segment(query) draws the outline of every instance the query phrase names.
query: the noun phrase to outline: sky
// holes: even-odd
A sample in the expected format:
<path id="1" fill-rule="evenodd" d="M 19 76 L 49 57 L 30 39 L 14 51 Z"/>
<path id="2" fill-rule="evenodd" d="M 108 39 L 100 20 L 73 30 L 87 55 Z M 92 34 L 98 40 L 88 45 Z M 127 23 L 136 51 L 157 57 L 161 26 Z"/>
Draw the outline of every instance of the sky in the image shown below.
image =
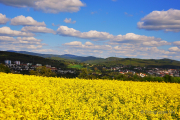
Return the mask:
<path id="1" fill-rule="evenodd" d="M 167 58 L 176 60 L 180 60 L 180 0 L 103 0 L 0 0 L 0 50 L 4 51 L 9 50 L 22 51 L 26 51 L 45 54 L 58 54 L 56 55 L 71 54 L 81 56 L 92 56 L 105 58 L 110 57 L 130 58 L 153 59 L 158 59 Z"/>

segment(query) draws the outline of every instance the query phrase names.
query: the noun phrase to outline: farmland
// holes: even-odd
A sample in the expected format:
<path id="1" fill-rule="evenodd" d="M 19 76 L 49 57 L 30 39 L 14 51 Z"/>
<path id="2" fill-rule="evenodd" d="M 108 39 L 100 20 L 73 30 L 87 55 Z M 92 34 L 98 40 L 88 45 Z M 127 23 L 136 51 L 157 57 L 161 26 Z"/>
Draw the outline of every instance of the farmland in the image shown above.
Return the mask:
<path id="1" fill-rule="evenodd" d="M 141 82 L 126 81 L 106 80 L 87 80 L 75 78 L 73 79 L 62 78 L 44 77 L 33 76 L 16 74 L 12 74 L 0 73 L 0 119 L 73 119 L 102 119 L 100 120 L 109 119 L 113 119 L 111 120 L 120 119 L 180 119 L 180 84 L 172 83 Z"/>
<path id="2" fill-rule="evenodd" d="M 74 64 L 76 65 L 71 64 L 67 66 L 70 68 L 74 68 L 79 69 L 83 68 L 83 66 L 79 64 Z"/>

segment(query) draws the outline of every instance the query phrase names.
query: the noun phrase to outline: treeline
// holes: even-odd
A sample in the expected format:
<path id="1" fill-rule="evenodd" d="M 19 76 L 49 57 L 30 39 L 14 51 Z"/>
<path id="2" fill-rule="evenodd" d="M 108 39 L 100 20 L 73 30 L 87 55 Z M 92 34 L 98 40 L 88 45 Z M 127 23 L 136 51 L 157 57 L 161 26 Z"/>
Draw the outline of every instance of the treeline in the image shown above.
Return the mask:
<path id="1" fill-rule="evenodd" d="M 34 70 L 29 71 L 27 70 L 22 71 L 19 73 L 13 72 L 15 71 L 8 69 L 10 68 L 3 64 L 0 64 L 0 72 L 9 73 L 19 74 L 34 75 L 38 76 L 51 77 L 61 77 L 72 78 L 76 78 L 79 74 L 78 70 L 76 73 L 70 73 L 62 74 L 53 72 L 48 68 L 44 67 L 46 66 L 39 67 Z"/>
<path id="2" fill-rule="evenodd" d="M 48 68 L 47 68 L 44 66 L 36 68 L 36 70 L 32 70 L 28 73 L 31 75 L 43 76 L 50 77 L 63 77 L 70 78 L 74 78 L 78 76 L 78 72 L 76 73 L 70 73 L 62 74 L 53 72 Z"/>
<path id="3" fill-rule="evenodd" d="M 83 79 L 98 79 L 115 80 L 132 81 L 139 81 L 146 82 L 144 81 L 153 82 L 165 82 L 176 83 L 180 83 L 180 77 L 173 77 L 169 75 L 165 75 L 164 77 L 159 77 L 151 76 L 141 77 L 137 75 L 134 75 L 130 73 L 125 74 L 113 73 L 98 75 L 90 74 L 87 69 L 82 69 L 80 73 L 79 72 L 79 71 L 74 74 L 69 73 L 65 74 L 58 74 L 54 72 L 53 72 L 49 69 L 44 66 L 42 67 L 36 68 L 36 70 L 32 70 L 28 73 L 25 74 L 41 76 L 52 77 L 60 77 L 73 78 L 77 77 Z M 11 73 L 11 70 L 9 68 L 2 64 L 0 64 L 0 72 Z"/>

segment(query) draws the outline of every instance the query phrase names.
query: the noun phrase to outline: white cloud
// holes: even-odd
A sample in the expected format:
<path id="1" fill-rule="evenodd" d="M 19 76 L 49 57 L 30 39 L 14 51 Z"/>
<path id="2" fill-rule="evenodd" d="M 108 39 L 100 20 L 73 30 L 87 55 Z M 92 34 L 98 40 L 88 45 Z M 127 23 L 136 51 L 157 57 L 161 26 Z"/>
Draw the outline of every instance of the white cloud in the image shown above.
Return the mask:
<path id="1" fill-rule="evenodd" d="M 153 41 L 147 42 L 143 42 L 142 45 L 147 46 L 154 46 L 158 47 L 159 46 L 170 45 L 172 44 L 166 41 L 162 40 L 163 41 Z"/>
<path id="2" fill-rule="evenodd" d="M 18 37 L 25 36 L 34 36 L 34 34 L 26 32 L 16 31 L 17 30 L 12 30 L 8 27 L 1 27 L 0 30 L 0 36 L 20 36 Z"/>
<path id="3" fill-rule="evenodd" d="M 55 34 L 56 32 L 53 30 L 45 27 L 37 26 L 26 26 L 22 28 L 21 31 L 28 32 L 41 33 L 51 33 Z"/>
<path id="4" fill-rule="evenodd" d="M 66 23 L 72 23 L 72 24 L 76 23 L 76 21 L 72 21 L 72 19 L 70 17 L 69 19 L 67 18 L 63 21 Z"/>
<path id="5" fill-rule="evenodd" d="M 33 50 L 42 49 L 43 46 L 47 44 L 42 43 L 42 40 L 34 38 L 35 37 L 19 37 L 15 38 L 6 36 L 0 36 L 1 51 L 2 50 L 10 50 L 8 49 L 14 50 L 18 50 L 16 51 L 21 50 L 26 51 Z"/>
<path id="6" fill-rule="evenodd" d="M 35 9 L 36 10 L 42 11 L 47 13 L 51 13 L 68 12 L 76 12 L 80 10 L 80 7 L 82 7 L 86 5 L 79 0 L 0 0 L 0 3 L 10 6 L 19 7 L 30 7 Z"/>
<path id="7" fill-rule="evenodd" d="M 32 52 L 45 53 L 47 54 L 48 53 L 54 54 L 58 52 L 58 51 L 51 49 L 36 49 L 32 50 Z"/>
<path id="8" fill-rule="evenodd" d="M 35 45 L 46 45 L 43 43 L 41 43 L 42 40 L 34 38 L 35 37 L 19 37 L 15 38 L 6 36 L 0 36 L 0 40 L 1 44 L 20 44 Z"/>
<path id="9" fill-rule="evenodd" d="M 27 48 L 30 49 L 35 49 L 42 48 L 42 45 L 37 45 L 39 46 L 33 45 L 28 45 Z"/>
<path id="10" fill-rule="evenodd" d="M 21 25 L 26 26 L 24 25 L 31 26 L 45 26 L 47 25 L 43 22 L 38 22 L 36 21 L 31 17 L 30 16 L 26 17 L 22 15 L 20 16 L 18 16 L 12 19 L 11 20 L 11 25 Z"/>
<path id="11" fill-rule="evenodd" d="M 106 45 L 96 45 L 90 42 L 85 42 L 87 43 L 83 44 L 79 41 L 75 41 L 68 43 L 64 44 L 65 51 L 69 53 L 69 54 L 86 55 L 92 55 L 98 57 L 111 57 L 116 55 L 118 57 L 122 57 L 120 58 L 127 57 L 132 57 L 148 59 L 160 59 L 165 57 L 166 56 L 170 57 L 174 56 L 178 56 L 178 51 L 168 51 L 161 49 L 157 48 L 159 47 L 149 46 L 143 46 L 140 44 L 133 44 L 127 43 L 129 44 L 123 43 L 122 44 L 112 47 L 114 46 Z"/>
<path id="12" fill-rule="evenodd" d="M 137 57 L 137 55 L 128 54 L 124 56 L 131 57 Z"/>
<path id="13" fill-rule="evenodd" d="M 163 40 L 160 38 L 156 38 L 152 36 L 152 37 L 147 36 L 143 35 L 139 35 L 132 33 L 128 33 L 125 35 L 119 35 L 114 37 L 114 39 L 111 39 L 112 44 L 114 42 L 115 43 L 126 42 L 124 43 L 135 42 L 139 42 L 154 41 L 159 41 Z"/>
<path id="14" fill-rule="evenodd" d="M 142 17 L 141 21 L 137 23 L 138 27 L 138 28 L 142 29 L 151 30 L 161 30 L 168 31 L 179 32 L 180 30 L 180 10 L 170 9 L 167 11 L 154 11 L 149 14 L 143 18 Z"/>
<path id="15" fill-rule="evenodd" d="M 6 24 L 9 20 L 9 19 L 5 17 L 7 16 L 0 13 L 0 26 L 2 24 Z"/>
<path id="16" fill-rule="evenodd" d="M 174 44 L 172 45 L 180 46 L 180 41 L 176 41 L 172 43 Z"/>
<path id="17" fill-rule="evenodd" d="M 100 32 L 93 30 L 92 30 L 88 32 L 81 32 L 72 28 L 68 28 L 67 26 L 60 26 L 57 31 L 57 34 L 65 36 L 77 37 L 78 38 L 89 39 L 94 41 L 98 41 L 109 40 L 108 43 L 108 44 L 115 45 L 127 43 L 128 44 L 137 44 L 143 46 L 153 46 L 155 47 L 167 45 L 171 45 L 172 44 L 166 41 L 161 39 L 162 38 L 157 38 L 153 36 L 138 35 L 133 33 L 128 33 L 125 35 L 119 35 L 115 36 L 106 32 Z"/>
<path id="18" fill-rule="evenodd" d="M 110 34 L 106 32 L 99 32 L 95 30 L 92 30 L 88 32 L 81 32 L 72 28 L 68 28 L 67 26 L 60 26 L 57 31 L 57 35 L 58 34 L 65 36 L 78 37 L 78 38 L 91 39 L 96 41 L 97 40 L 107 40 L 113 38 L 113 35 Z"/>
<path id="19" fill-rule="evenodd" d="M 68 46 L 72 48 L 81 49 L 85 49 L 100 50 L 110 50 L 113 48 L 109 45 L 95 45 L 90 42 L 85 42 L 87 43 L 83 44 L 79 41 L 74 41 L 72 42 L 63 44 L 64 46 Z"/>
<path id="20" fill-rule="evenodd" d="M 17 42 L 19 43 L 30 44 L 34 44 L 38 45 L 43 44 L 41 42 L 42 40 L 37 39 L 33 37 L 17 37 Z"/>
<path id="21" fill-rule="evenodd" d="M 163 39 L 159 38 L 156 38 L 153 36 L 138 35 L 133 33 L 128 33 L 125 35 L 119 35 L 115 36 L 106 32 L 99 32 L 95 30 L 92 30 L 88 32 L 81 32 L 72 28 L 68 28 L 67 26 L 60 26 L 57 31 L 57 34 L 65 36 L 78 37 L 76 38 L 90 39 L 94 41 L 110 40 L 109 43 L 110 44 L 128 43 L 136 43 L 151 42 L 153 44 L 153 42 L 150 41 L 156 41 L 157 41 L 158 45 L 169 45 L 169 43 L 165 41 L 160 41 Z M 151 43 L 143 43 L 146 44 L 146 45 Z M 155 44 L 155 42 L 154 43 Z"/>
<path id="22" fill-rule="evenodd" d="M 179 52 L 180 50 L 178 47 L 172 47 L 168 49 L 170 50 L 168 51 L 175 52 Z"/>
<path id="23" fill-rule="evenodd" d="M 63 45 L 74 46 L 82 46 L 82 43 L 78 41 L 72 41 L 74 42 L 66 43 Z"/>
<path id="24" fill-rule="evenodd" d="M 85 45 L 90 46 L 94 45 L 94 44 L 90 42 L 86 42 Z"/>
<path id="25" fill-rule="evenodd" d="M 3 42 L 1 41 L 6 42 L 11 41 L 15 41 L 15 38 L 7 36 L 0 36 L 0 42 Z"/>

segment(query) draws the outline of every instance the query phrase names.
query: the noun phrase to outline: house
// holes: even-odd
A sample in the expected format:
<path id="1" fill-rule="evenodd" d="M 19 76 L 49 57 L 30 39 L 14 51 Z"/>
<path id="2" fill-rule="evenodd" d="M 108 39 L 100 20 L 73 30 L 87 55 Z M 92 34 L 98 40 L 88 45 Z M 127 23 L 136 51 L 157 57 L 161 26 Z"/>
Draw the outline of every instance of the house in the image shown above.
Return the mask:
<path id="1" fill-rule="evenodd" d="M 58 68 L 52 67 L 49 69 L 53 72 L 55 72 L 57 69 Z"/>
<path id="2" fill-rule="evenodd" d="M 46 65 L 46 68 L 51 68 L 51 65 Z"/>
<path id="3" fill-rule="evenodd" d="M 20 65 L 20 61 L 16 61 L 14 62 L 16 65 Z"/>
<path id="4" fill-rule="evenodd" d="M 123 72 L 119 72 L 121 74 L 125 74 Z"/>
<path id="5" fill-rule="evenodd" d="M 140 77 L 145 77 L 147 75 L 140 73 L 140 75 L 139 73 Z"/>
<path id="6" fill-rule="evenodd" d="M 9 64 L 11 64 L 11 60 L 5 60 L 5 64 L 11 65 Z"/>
<path id="7" fill-rule="evenodd" d="M 28 66 L 32 66 L 32 63 L 27 63 Z"/>
<path id="8" fill-rule="evenodd" d="M 38 65 L 38 67 L 43 65 L 41 64 L 36 64 L 37 67 Z"/>

